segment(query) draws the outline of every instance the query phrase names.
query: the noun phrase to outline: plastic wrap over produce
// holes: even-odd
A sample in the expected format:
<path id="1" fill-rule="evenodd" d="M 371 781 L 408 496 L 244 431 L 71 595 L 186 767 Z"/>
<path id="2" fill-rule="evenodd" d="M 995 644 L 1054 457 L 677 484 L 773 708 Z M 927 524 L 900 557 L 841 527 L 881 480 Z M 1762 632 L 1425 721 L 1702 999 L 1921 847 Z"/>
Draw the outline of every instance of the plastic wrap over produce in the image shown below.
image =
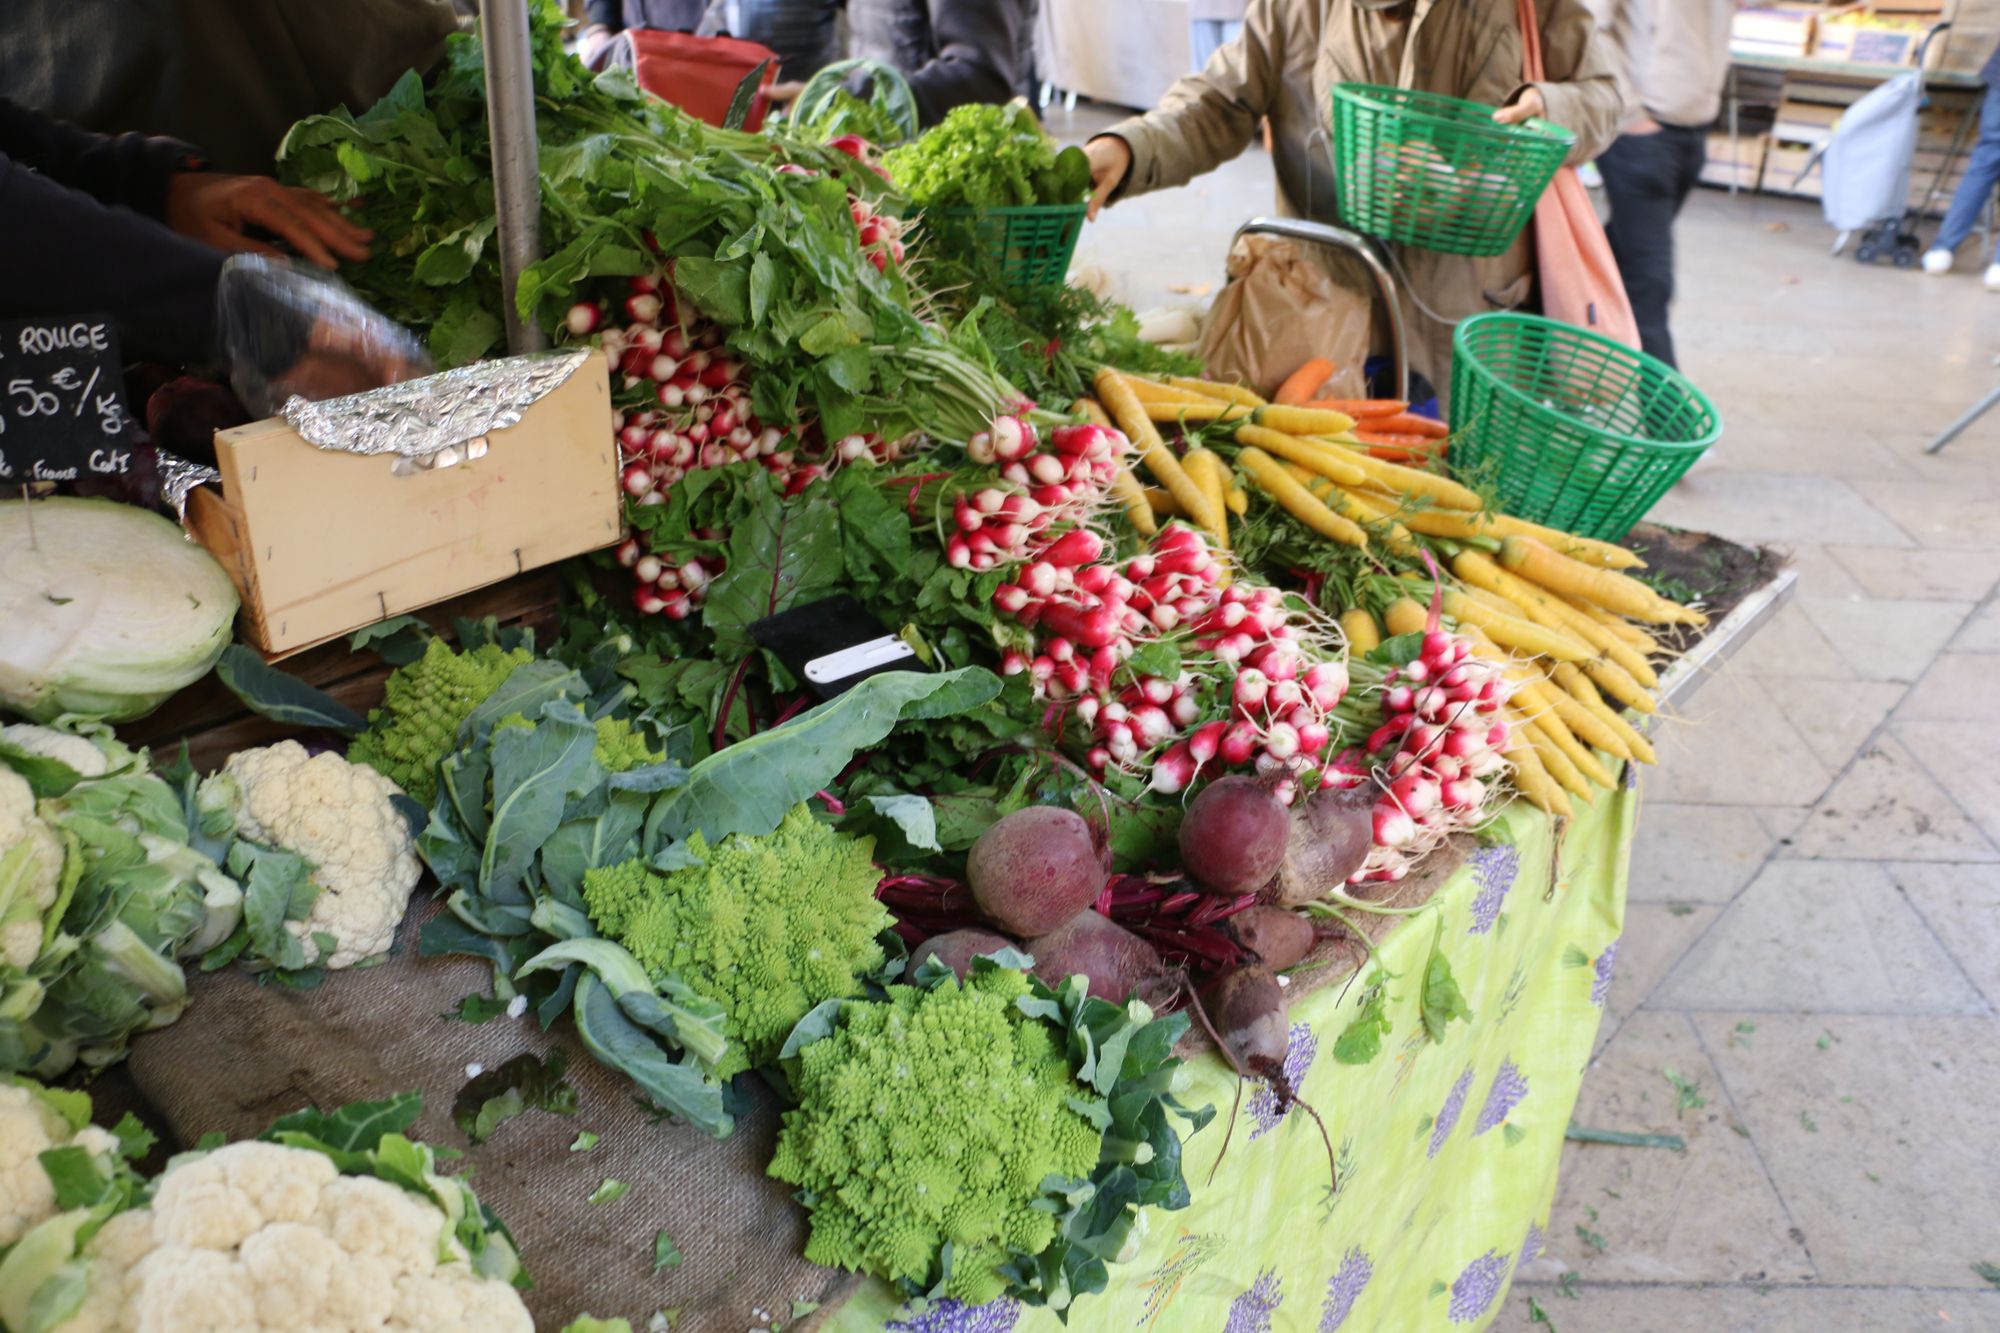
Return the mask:
<path id="1" fill-rule="evenodd" d="M 448 466 L 481 456 L 487 449 L 486 434 L 518 424 L 527 408 L 568 379 L 592 355 L 589 348 L 476 363 L 420 379 L 317 402 L 294 396 L 280 413 L 301 437 L 319 448 L 363 455 L 396 454 L 413 465 L 407 470 Z"/>
<path id="2" fill-rule="evenodd" d="M 430 374 L 434 364 L 414 334 L 363 301 L 341 281 L 308 265 L 252 254 L 237 254 L 224 263 L 217 286 L 216 317 L 219 339 L 233 391 L 254 418 L 268 417 L 294 399 L 323 400 L 361 392 Z"/>

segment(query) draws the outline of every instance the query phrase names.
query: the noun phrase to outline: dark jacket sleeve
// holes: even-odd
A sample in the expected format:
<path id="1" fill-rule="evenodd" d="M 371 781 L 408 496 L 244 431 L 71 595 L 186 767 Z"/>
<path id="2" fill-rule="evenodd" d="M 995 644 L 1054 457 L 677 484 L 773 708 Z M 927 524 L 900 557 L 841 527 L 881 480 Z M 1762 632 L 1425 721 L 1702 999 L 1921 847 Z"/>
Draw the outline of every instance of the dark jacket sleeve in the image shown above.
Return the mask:
<path id="1" fill-rule="evenodd" d="M 1031 14 L 1030 0 L 930 0 L 929 8 L 935 55 L 920 68 L 905 71 L 917 101 L 922 121 L 927 125 L 936 123 L 957 106 L 976 102 L 1005 103 L 1023 91 Z"/>
<path id="2" fill-rule="evenodd" d="M 625 32 L 625 8 L 623 0 L 583 0 L 583 20 L 586 27 L 605 27 L 614 32 Z"/>
<path id="3" fill-rule="evenodd" d="M 158 359 L 180 364 L 207 362 L 214 356 L 215 290 L 225 254 L 184 237 L 124 206 L 112 206 L 0 153 L 0 319 L 108 312 L 118 325 L 122 350 L 129 359 Z"/>
<path id="4" fill-rule="evenodd" d="M 181 141 L 132 133 L 110 136 L 93 133 L 0 98 L 0 153 L 59 184 L 79 190 L 102 204 L 123 206 L 153 218 L 163 217 L 167 183 L 175 172 L 205 166 L 201 153 Z"/>

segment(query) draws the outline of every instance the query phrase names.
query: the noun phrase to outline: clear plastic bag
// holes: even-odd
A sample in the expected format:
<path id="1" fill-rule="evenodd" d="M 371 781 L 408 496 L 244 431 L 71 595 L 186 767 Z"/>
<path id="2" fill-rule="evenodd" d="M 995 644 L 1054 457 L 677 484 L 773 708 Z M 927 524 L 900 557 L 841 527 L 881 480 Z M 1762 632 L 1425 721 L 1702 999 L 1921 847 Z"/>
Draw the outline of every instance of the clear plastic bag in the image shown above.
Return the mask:
<path id="1" fill-rule="evenodd" d="M 294 395 L 313 402 L 367 390 L 432 373 L 434 365 L 420 342 L 411 333 L 367 305 L 335 278 L 309 266 L 252 254 L 238 254 L 224 263 L 217 290 L 217 327 L 231 385 L 253 418 L 272 416 Z"/>

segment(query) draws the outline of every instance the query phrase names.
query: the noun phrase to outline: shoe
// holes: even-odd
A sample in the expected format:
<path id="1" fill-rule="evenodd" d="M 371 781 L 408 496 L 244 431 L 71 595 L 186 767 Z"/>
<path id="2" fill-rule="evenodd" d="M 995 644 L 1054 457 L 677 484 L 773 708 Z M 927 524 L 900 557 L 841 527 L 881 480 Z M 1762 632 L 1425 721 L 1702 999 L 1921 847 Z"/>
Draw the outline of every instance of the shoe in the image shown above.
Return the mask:
<path id="1" fill-rule="evenodd" d="M 1953 269 L 1954 255 L 1952 251 L 1934 248 L 1926 252 L 1922 258 L 1922 268 L 1925 274 L 1933 276 L 1942 276 L 1947 274 Z"/>
<path id="2" fill-rule="evenodd" d="M 1984 284 L 1988 291 L 2000 291 L 2000 261 L 1988 265 L 1984 275 Z"/>

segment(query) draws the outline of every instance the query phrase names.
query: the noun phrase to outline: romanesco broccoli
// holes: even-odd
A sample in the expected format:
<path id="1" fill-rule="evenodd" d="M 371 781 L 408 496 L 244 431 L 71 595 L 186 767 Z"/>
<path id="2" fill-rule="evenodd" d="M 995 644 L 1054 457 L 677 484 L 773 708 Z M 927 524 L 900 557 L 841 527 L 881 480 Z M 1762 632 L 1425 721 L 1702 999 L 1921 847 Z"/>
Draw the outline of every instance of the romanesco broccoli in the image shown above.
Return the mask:
<path id="1" fill-rule="evenodd" d="M 880 968 L 885 958 L 877 937 L 893 920 L 873 895 L 881 875 L 872 864 L 873 838 L 849 838 L 815 821 L 803 804 L 789 813 L 773 833 L 762 838 L 732 837 L 711 850 L 697 834 L 686 845 L 703 864 L 661 875 L 639 859 L 585 872 L 583 889 L 589 915 L 603 935 L 622 944 L 655 980 L 671 975 L 724 1007 L 730 1048 L 715 1071 L 723 1078 L 774 1058 L 790 1030 L 818 1003 L 859 994 L 860 978 Z"/>
<path id="2" fill-rule="evenodd" d="M 1038 1255 L 1056 1239 L 1057 1213 L 1036 1206 L 1047 1178 L 1087 1179 L 1100 1163 L 1101 1136 L 1068 1102 L 1082 1094 L 1055 1028 L 1022 1014 L 1016 1003 L 1032 989 L 1020 972 L 997 968 L 973 973 L 962 986 L 947 978 L 934 990 L 891 986 L 887 1003 L 848 1004 L 834 1033 L 803 1048 L 793 1084 L 800 1108 L 787 1113 L 768 1174 L 797 1186 L 813 1199 L 806 1258 L 821 1265 L 861 1270 L 928 1288 L 939 1275 L 942 1246 L 952 1245 L 951 1271 L 941 1293 L 975 1305 L 999 1296 L 1009 1282 L 998 1270 L 1013 1252 Z"/>
<path id="3" fill-rule="evenodd" d="M 464 653 L 453 652 L 442 640 L 432 639 L 421 659 L 398 668 L 388 678 L 383 705 L 369 713 L 369 728 L 353 741 L 346 758 L 375 768 L 428 808 L 436 797 L 437 766 L 455 747 L 459 727 L 475 708 L 502 685 L 515 668 L 533 657 L 525 648 L 508 652 L 491 643 Z"/>
<path id="4" fill-rule="evenodd" d="M 662 761 L 665 752 L 650 749 L 643 734 L 624 719 L 608 716 L 595 720 L 596 739 L 592 755 L 606 773 L 619 773 Z M 514 713 L 503 718 L 495 724 L 494 731 L 531 728 L 534 724 L 522 714 Z"/>

